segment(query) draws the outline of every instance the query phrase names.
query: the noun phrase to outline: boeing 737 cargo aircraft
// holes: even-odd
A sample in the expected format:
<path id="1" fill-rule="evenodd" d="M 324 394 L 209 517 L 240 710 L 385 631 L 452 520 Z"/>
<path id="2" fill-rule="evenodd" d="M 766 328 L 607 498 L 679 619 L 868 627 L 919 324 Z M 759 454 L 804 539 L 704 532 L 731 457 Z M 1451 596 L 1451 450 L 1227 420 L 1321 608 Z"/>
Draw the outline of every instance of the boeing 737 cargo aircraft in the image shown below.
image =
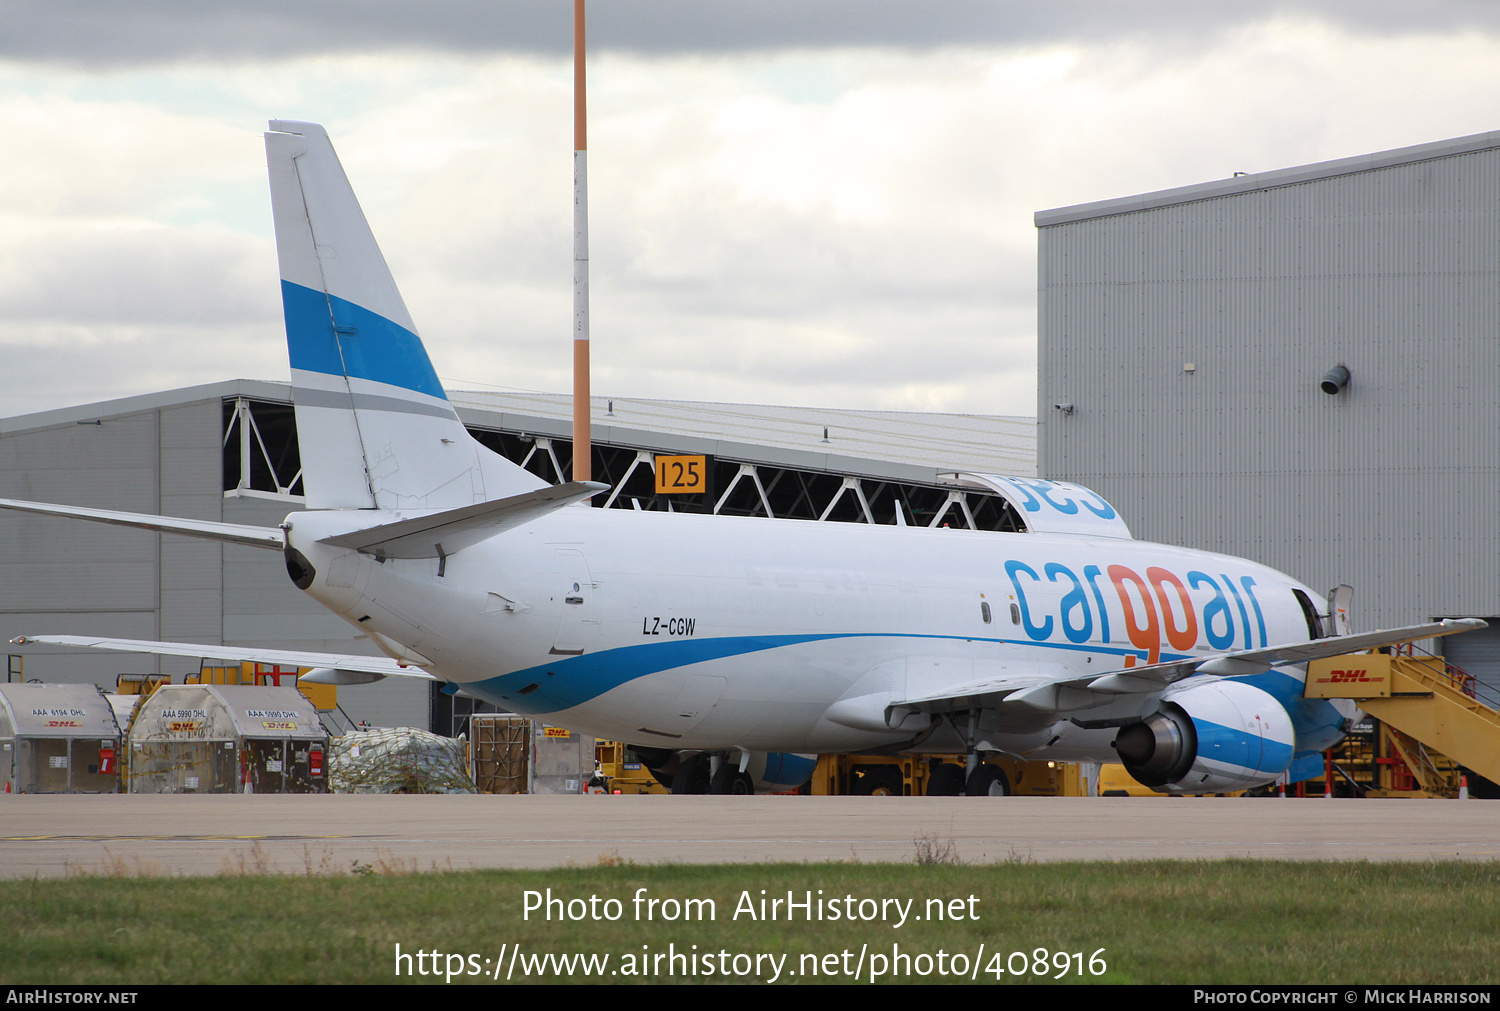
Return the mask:
<path id="1" fill-rule="evenodd" d="M 351 685 L 391 675 L 436 678 L 505 709 L 634 746 L 678 792 L 780 790 L 806 780 L 816 753 L 919 750 L 956 756 L 932 776 L 933 792 L 990 796 L 1009 787 L 991 755 L 1123 763 L 1140 782 L 1167 792 L 1222 792 L 1321 773 L 1319 752 L 1339 740 L 1355 715 L 1353 703 L 1302 698 L 1306 661 L 1483 626 L 1469 619 L 1349 635 L 1346 591 L 1326 599 L 1284 574 L 1238 558 L 1137 541 L 1109 503 L 1075 484 L 975 474 L 968 478 L 1006 497 L 1028 524 L 1023 534 L 593 509 L 582 502 L 605 486 L 578 482 L 553 487 L 473 441 L 451 407 L 324 129 L 313 123 L 273 122 L 266 139 L 306 506 L 275 529 L 4 500 L 4 506 L 283 551 L 290 581 L 366 635 L 386 655 L 379 658 L 67 636 L 33 636 L 32 641 L 319 667 L 307 679 Z"/>

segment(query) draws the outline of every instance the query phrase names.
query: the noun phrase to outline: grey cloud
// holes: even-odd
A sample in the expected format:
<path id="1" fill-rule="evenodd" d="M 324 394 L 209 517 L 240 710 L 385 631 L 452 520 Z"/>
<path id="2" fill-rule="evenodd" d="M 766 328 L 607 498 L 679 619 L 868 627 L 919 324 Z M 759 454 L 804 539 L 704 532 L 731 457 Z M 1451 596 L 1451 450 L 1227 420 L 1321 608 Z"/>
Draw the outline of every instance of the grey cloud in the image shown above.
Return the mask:
<path id="1" fill-rule="evenodd" d="M 1306 12 L 1361 32 L 1500 30 L 1500 6 L 1481 0 L 1364 0 L 1277 0 L 1256 4 L 1204 3 L 1200 0 L 1078 0 L 1042 3 L 1027 0 L 622 0 L 596 0 L 589 8 L 590 48 L 650 54 L 709 53 L 834 46 L 924 48 L 949 45 L 1004 44 L 1124 37 L 1180 44 L 1280 13 Z M 420 50 L 466 54 L 517 53 L 565 54 L 571 48 L 571 5 L 562 0 L 454 0 L 425 4 L 396 0 L 136 0 L 124 5 L 116 0 L 12 0 L 4 5 L 6 29 L 0 36 L 0 58 L 94 67 L 212 59 L 256 60 L 314 53 Z"/>
<path id="2" fill-rule="evenodd" d="M 0 416 L 10 416 L 235 378 L 286 379 L 285 339 L 271 325 L 229 324 L 211 328 L 200 326 L 135 326 L 80 327 L 51 325 L 26 326 L 6 320 L 0 346 L 9 382 L 0 402 Z"/>
<path id="3" fill-rule="evenodd" d="M 7 250 L 15 265 L 0 282 L 0 325 L 48 323 L 67 326 L 219 325 L 226 321 L 261 323 L 273 332 L 278 319 L 274 268 L 267 243 L 225 233 L 159 229 L 132 231 L 75 231 L 23 241 Z"/>

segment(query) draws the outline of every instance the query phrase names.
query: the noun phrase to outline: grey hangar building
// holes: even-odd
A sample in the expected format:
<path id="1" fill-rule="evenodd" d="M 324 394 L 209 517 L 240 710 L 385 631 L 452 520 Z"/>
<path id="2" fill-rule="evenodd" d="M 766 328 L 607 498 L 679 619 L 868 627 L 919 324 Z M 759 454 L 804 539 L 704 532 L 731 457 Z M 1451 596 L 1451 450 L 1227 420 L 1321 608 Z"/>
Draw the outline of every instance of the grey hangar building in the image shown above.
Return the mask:
<path id="1" fill-rule="evenodd" d="M 1445 639 L 1437 651 L 1490 686 L 1500 684 L 1500 335 L 1500 130 L 1446 141 L 1039 212 L 1039 470 L 1042 477 L 1076 481 L 1101 493 L 1122 513 L 1137 538 L 1221 551 L 1266 563 L 1319 588 L 1351 584 L 1357 631 L 1451 617 L 1485 617 L 1492 627 Z"/>
<path id="2" fill-rule="evenodd" d="M 1011 531 L 1023 527 L 1004 499 L 961 475 L 995 473 L 1074 481 L 1098 491 L 1118 509 L 1136 537 L 1253 557 L 1318 587 L 1352 584 L 1358 630 L 1444 617 L 1484 617 L 1493 627 L 1445 641 L 1448 658 L 1493 685 L 1500 679 L 1500 131 L 1465 138 L 1039 212 L 1039 387 L 1036 419 L 594 398 L 594 477 L 612 486 L 595 507 L 685 510 L 830 522 L 895 523 L 898 500 L 906 522 Z M 286 383 L 236 380 L 0 420 L 0 496 L 272 526 L 301 505 L 295 422 Z M 63 633 L 343 652 L 376 650 L 290 585 L 280 557 L 255 549 L 0 511 L 0 635 Z M 483 443 L 552 482 L 570 473 L 570 399 L 563 395 L 450 392 L 462 420 Z M 393 679 L 340 691 L 342 719 L 457 733 L 471 704 L 424 683 Z M 188 673 L 192 661 L 31 645 L 19 648 L 26 678 L 113 686 L 118 673 Z M 709 456 L 709 490 L 688 499 L 655 494 L 651 460 L 657 453 Z M 1345 379 L 1326 394 L 1322 382 L 1339 367 Z"/>

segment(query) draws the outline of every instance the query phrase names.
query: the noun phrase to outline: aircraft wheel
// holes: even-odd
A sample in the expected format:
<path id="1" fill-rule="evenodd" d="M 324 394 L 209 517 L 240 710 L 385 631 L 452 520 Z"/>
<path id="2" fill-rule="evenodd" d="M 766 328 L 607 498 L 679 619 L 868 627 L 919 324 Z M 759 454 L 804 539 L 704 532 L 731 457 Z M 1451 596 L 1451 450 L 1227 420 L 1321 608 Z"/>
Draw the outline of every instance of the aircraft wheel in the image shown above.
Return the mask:
<path id="1" fill-rule="evenodd" d="M 928 780 L 927 789 L 927 796 L 961 796 L 964 792 L 966 778 L 962 767 L 951 763 L 942 763 L 932 770 Z"/>
<path id="2" fill-rule="evenodd" d="M 701 795 L 710 793 L 710 763 L 707 755 L 699 755 L 681 762 L 673 779 L 671 789 L 671 794 L 692 794 Z"/>
<path id="3" fill-rule="evenodd" d="M 874 766 L 863 768 L 863 774 L 855 777 L 851 787 L 851 794 L 863 796 L 901 796 L 903 791 L 903 778 L 899 770 L 893 766 Z"/>
<path id="4" fill-rule="evenodd" d="M 967 779 L 966 792 L 968 796 L 1006 796 L 1011 792 L 1004 771 L 992 764 L 980 763 Z"/>
<path id="5" fill-rule="evenodd" d="M 736 764 L 726 761 L 721 764 L 718 772 L 712 776 L 707 793 L 711 794 L 745 796 L 754 794 L 754 783 L 749 774 L 740 772 Z"/>

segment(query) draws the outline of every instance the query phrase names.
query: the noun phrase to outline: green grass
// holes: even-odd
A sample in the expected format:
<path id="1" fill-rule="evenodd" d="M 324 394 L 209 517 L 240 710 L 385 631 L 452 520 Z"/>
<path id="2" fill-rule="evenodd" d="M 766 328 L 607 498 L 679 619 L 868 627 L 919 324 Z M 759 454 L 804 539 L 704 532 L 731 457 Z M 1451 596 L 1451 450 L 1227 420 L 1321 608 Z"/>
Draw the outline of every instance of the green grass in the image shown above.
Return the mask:
<path id="1" fill-rule="evenodd" d="M 871 957 L 899 951 L 916 960 L 885 982 L 968 982 L 936 972 L 936 956 L 984 954 L 978 981 L 996 981 L 986 968 L 1028 965 L 1034 949 L 1082 955 L 1083 975 L 1070 962 L 1066 981 L 1120 983 L 1494 983 L 1500 970 L 1500 863 L 1152 862 L 962 865 L 916 865 L 604 866 L 531 872 L 366 873 L 289 877 L 244 874 L 201 879 L 107 876 L 0 882 L 1 982 L 26 984 L 277 983 L 444 983 L 443 973 L 396 978 L 396 949 L 478 957 L 456 968 L 508 966 L 513 944 L 526 956 L 580 952 L 611 956 L 603 982 L 674 981 L 665 971 L 623 976 L 606 974 L 659 953 L 785 955 L 780 981 L 810 982 L 802 956 L 832 956 L 852 969 L 864 950 L 862 980 L 870 977 Z M 923 914 L 928 899 L 976 901 L 977 919 L 909 921 L 899 929 L 880 922 L 755 920 L 732 916 L 742 891 L 757 901 L 763 888 L 768 897 L 823 889 L 823 897 L 912 899 L 912 914 Z M 524 892 L 551 888 L 554 898 L 619 899 L 623 916 L 616 922 L 523 919 Z M 701 922 L 636 921 L 631 899 L 641 887 L 649 899 L 715 899 L 718 919 Z M 1106 973 L 1091 976 L 1086 963 L 1101 947 Z M 675 981 L 723 981 L 723 975 L 686 976 L 679 960 Z M 492 982 L 488 976 L 458 975 L 452 982 Z M 1004 975 L 998 981 L 1037 982 L 1037 977 Z"/>

